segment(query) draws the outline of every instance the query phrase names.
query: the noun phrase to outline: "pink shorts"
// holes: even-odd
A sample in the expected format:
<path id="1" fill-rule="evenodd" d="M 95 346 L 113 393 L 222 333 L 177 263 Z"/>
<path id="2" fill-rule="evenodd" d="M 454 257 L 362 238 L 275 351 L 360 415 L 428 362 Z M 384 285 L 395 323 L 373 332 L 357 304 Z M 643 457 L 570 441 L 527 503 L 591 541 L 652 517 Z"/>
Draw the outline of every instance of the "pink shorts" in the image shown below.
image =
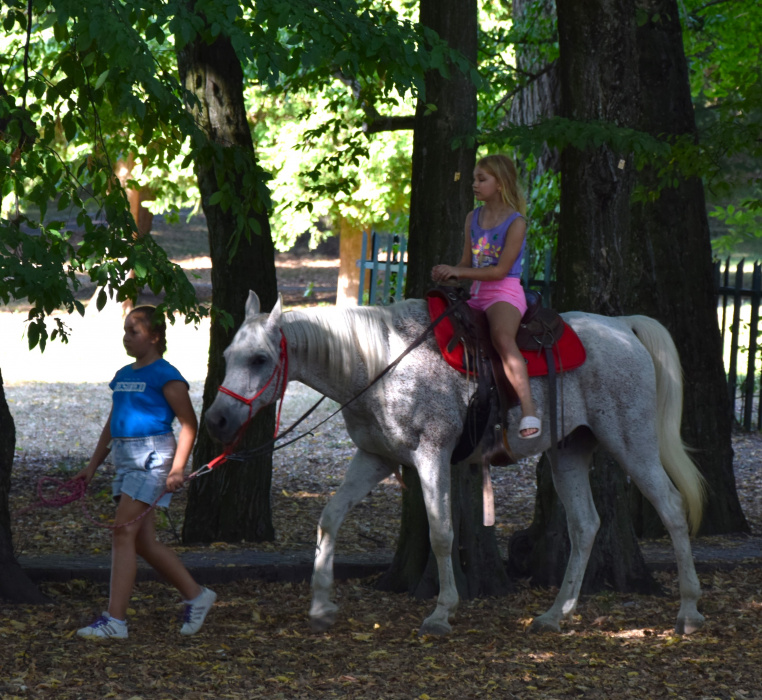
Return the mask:
<path id="1" fill-rule="evenodd" d="M 526 295 L 519 278 L 513 277 L 508 277 L 501 280 L 474 281 L 471 288 L 471 297 L 467 303 L 473 308 L 484 311 L 497 302 L 506 302 L 518 309 L 522 317 L 527 309 Z"/>

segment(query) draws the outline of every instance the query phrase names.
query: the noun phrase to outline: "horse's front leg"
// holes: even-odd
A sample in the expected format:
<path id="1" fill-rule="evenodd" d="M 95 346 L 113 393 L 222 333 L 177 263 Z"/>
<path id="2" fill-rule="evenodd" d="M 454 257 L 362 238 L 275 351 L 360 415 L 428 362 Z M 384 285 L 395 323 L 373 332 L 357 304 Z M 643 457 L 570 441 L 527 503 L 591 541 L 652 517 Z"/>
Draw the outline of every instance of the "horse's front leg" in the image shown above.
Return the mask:
<path id="1" fill-rule="evenodd" d="M 450 618 L 456 611 L 459 600 L 453 569 L 452 559 L 453 532 L 451 515 L 450 474 L 449 459 L 426 459 L 416 461 L 428 518 L 431 547 L 437 562 L 439 581 L 439 591 L 436 608 L 424 621 L 418 633 L 442 635 L 451 632 Z"/>
<path id="2" fill-rule="evenodd" d="M 391 465 L 378 456 L 358 449 L 349 466 L 342 484 L 323 510 L 318 525 L 317 544 L 312 581 L 313 596 L 310 611 L 311 627 L 316 631 L 323 631 L 335 623 L 338 607 L 333 600 L 333 563 L 337 532 L 348 512 L 364 498 L 374 486 L 392 473 L 395 465 Z"/>

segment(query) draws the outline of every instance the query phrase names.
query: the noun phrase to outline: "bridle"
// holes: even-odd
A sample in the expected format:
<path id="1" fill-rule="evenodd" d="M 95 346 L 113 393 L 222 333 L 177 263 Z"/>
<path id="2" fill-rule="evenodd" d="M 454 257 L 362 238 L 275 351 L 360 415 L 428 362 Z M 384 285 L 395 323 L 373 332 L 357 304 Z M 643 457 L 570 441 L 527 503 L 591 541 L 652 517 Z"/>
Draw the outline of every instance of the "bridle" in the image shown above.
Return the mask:
<path id="1" fill-rule="evenodd" d="M 275 401 L 280 400 L 280 405 L 277 414 L 274 437 L 278 436 L 283 399 L 288 382 L 288 355 L 285 335 L 281 329 L 280 353 L 278 361 L 271 375 L 263 387 L 251 398 L 247 398 L 221 385 L 219 386 L 218 391 L 231 397 L 236 400 L 241 402 L 248 406 L 249 412 L 247 419 L 239 430 L 239 435 L 243 433 L 254 416 L 253 411 L 253 403 L 267 390 L 271 383 L 275 380 Z"/>
<path id="2" fill-rule="evenodd" d="M 239 429 L 233 443 L 225 447 L 223 453 L 198 470 L 197 474 L 200 475 L 216 468 L 229 459 L 241 461 L 283 448 L 313 433 L 316 428 L 324 424 L 362 396 L 388 374 L 410 353 L 424 342 L 438 324 L 465 303 L 465 299 L 458 299 L 429 324 L 427 328 L 393 361 L 360 391 L 312 428 L 286 441 L 282 440 L 291 433 L 327 398 L 323 396 L 285 431 L 278 436 L 280 416 L 287 379 L 288 361 L 286 339 L 281 328 L 281 357 L 271 377 L 262 389 L 250 400 L 222 386 L 218 390 L 249 406 L 249 418 Z M 234 451 L 252 418 L 252 404 L 266 389 L 276 376 L 280 376 L 280 367 L 284 367 L 284 381 L 280 395 L 281 403 L 278 413 L 275 433 L 272 439 L 266 443 L 257 447 L 237 452 Z"/>

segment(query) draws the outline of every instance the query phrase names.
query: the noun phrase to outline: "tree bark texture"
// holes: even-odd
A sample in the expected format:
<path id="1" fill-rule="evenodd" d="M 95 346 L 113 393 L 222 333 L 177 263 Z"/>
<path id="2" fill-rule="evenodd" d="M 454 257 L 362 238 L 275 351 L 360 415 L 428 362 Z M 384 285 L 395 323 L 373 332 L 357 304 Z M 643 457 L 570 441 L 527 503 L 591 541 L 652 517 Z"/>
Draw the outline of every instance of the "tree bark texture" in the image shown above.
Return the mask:
<path id="1" fill-rule="evenodd" d="M 197 469 L 222 451 L 222 446 L 213 442 L 205 428 L 205 414 L 214 399 L 225 372 L 223 353 L 244 318 L 245 303 L 251 288 L 259 295 L 263 309 L 273 308 L 277 294 L 273 246 L 267 214 L 263 210 L 255 215 L 261 229 L 261 234 L 241 238 L 235 254 L 230 258 L 230 239 L 238 224 L 234 214 L 209 201 L 218 188 L 218 168 L 212 159 L 198 158 L 195 165 L 209 232 L 214 307 L 230 314 L 233 321 L 232 328 L 225 328 L 218 312 L 213 315 L 211 327 L 208 375 L 205 383 L 201 423 L 193 461 Z M 274 536 L 270 499 L 272 457 L 267 455 L 243 462 L 228 462 L 210 474 L 191 482 L 182 539 L 188 542 L 271 540 Z M 237 150 L 239 157 L 250 165 L 256 161 L 243 99 L 243 71 L 230 41 L 223 37 L 208 45 L 199 39 L 177 54 L 181 82 L 197 101 L 188 106 L 212 143 Z M 244 449 L 270 440 L 274 430 L 274 411 L 272 407 L 262 411 L 252 421 L 239 448 Z M 241 173 L 228 167 L 223 174 L 242 198 L 250 196 L 244 185 Z"/>
<path id="2" fill-rule="evenodd" d="M 516 54 L 516 66 L 522 75 L 535 76 L 513 97 L 505 124 L 533 125 L 544 119 L 558 115 L 560 111 L 561 95 L 558 63 L 546 64 L 542 55 L 532 44 L 521 44 Z M 560 155 L 557 149 L 549 149 L 546 144 L 538 160 L 536 172 L 526 174 L 529 181 L 549 170 L 557 171 L 560 166 L 559 159 Z M 512 4 L 514 25 L 520 25 L 526 22 L 525 15 L 529 5 L 536 5 L 536 0 L 513 0 Z M 543 15 L 554 18 L 556 11 L 554 0 L 544 0 Z M 535 225 L 543 225 L 543 222 L 531 222 Z"/>
<path id="3" fill-rule="evenodd" d="M 559 297 L 565 308 L 587 310 L 612 315 L 640 313 L 659 319 L 671 332 L 680 354 L 685 378 L 683 436 L 708 483 L 708 499 L 701 531 L 704 535 L 749 531 L 735 490 L 730 435 L 733 420 L 727 394 L 711 264 L 711 251 L 702 182 L 675 172 L 675 187 L 660 187 L 654 167 L 634 174 L 631 157 L 625 153 L 614 153 L 605 148 L 582 152 L 569 148 L 564 153 L 558 265 Z M 646 12 L 649 20 L 637 26 L 633 1 L 621 1 L 612 22 L 621 24 L 621 39 L 608 49 L 604 40 L 617 35 L 598 7 L 594 16 L 584 14 L 592 5 L 560 1 L 559 6 L 565 116 L 577 119 L 601 119 L 657 135 L 696 135 L 677 5 L 673 0 L 649 0 L 637 6 Z M 638 508 L 638 531 L 650 537 L 664 532 L 649 504 Z M 657 195 L 654 200 L 638 201 L 629 196 L 636 183 Z M 596 32 L 609 27 L 600 50 Z M 599 3 L 613 8 L 615 3 Z"/>
<path id="4" fill-rule="evenodd" d="M 472 175 L 475 163 L 475 147 L 465 145 L 452 149 L 453 139 L 474 134 L 476 129 L 476 91 L 469 78 L 454 69 L 449 80 L 433 71 L 426 76 L 426 95 L 417 108 L 414 142 L 408 272 L 406 286 L 406 297 L 421 297 L 432 286 L 430 271 L 436 263 L 456 264 L 463 252 L 463 228 L 466 215 L 473 208 Z M 510 587 L 502 563 L 493 528 L 484 528 L 482 522 L 481 470 L 460 463 L 451 468 L 451 509 L 454 529 L 453 562 L 459 594 L 464 597 L 506 594 Z M 378 585 L 387 590 L 406 591 L 421 597 L 430 597 L 438 591 L 437 570 L 429 542 L 429 531 L 420 483 L 413 468 L 405 468 L 402 475 L 406 484 L 402 499 L 402 525 L 399 544 L 392 566 Z M 476 62 L 476 3 L 472 0 L 421 0 L 419 19 L 472 62 Z M 426 104 L 436 104 L 437 110 L 426 115 Z"/>
<path id="5" fill-rule="evenodd" d="M 561 113 L 568 118 L 630 124 L 637 118 L 637 73 L 632 63 L 634 36 L 627 23 L 619 20 L 627 2 L 567 3 L 557 2 L 561 48 L 559 67 L 560 101 L 537 95 L 542 87 L 555 91 L 555 85 L 548 80 L 534 85 L 532 100 L 525 100 L 518 114 L 529 124 Z M 605 284 L 605 278 L 591 271 L 593 266 L 606 261 L 605 236 L 615 239 L 628 226 L 630 199 L 635 172 L 618 168 L 619 156 L 605 146 L 592 152 L 567 147 L 559 157 L 562 176 L 560 226 L 557 257 L 559 283 L 553 304 L 561 308 L 600 312 L 598 296 L 589 289 L 580 290 L 580 278 L 585 278 L 583 285 Z M 607 587 L 622 591 L 653 592 L 657 587 L 645 565 L 629 515 L 624 476 L 614 461 L 603 453 L 595 453 L 590 479 L 601 525 L 586 572 L 582 590 L 589 592 Z M 549 460 L 544 455 L 537 466 L 538 484 L 534 519 L 529 528 L 516 534 L 511 540 L 508 569 L 510 574 L 530 577 L 538 585 L 561 585 L 570 550 L 565 511 L 554 489 Z M 544 112 L 533 114 L 528 108 L 533 104 Z M 570 275 L 566 267 L 572 259 L 576 266 Z M 589 248 L 585 236 L 593 239 Z M 596 261 L 591 266 L 588 256 Z"/>
<path id="6" fill-rule="evenodd" d="M 456 264 L 463 252 L 463 228 L 466 215 L 473 208 L 472 175 L 475 163 L 475 145 L 463 143 L 453 150 L 453 140 L 475 135 L 477 107 L 475 87 L 468 76 L 452 67 L 450 77 L 446 79 L 436 71 L 428 71 L 425 80 L 426 97 L 420 100 L 416 111 L 412 166 L 412 188 L 410 210 L 408 254 L 409 258 L 405 294 L 409 298 L 421 298 L 432 285 L 430 273 L 434 265 L 441 263 Z M 475 64 L 477 55 L 476 0 L 420 0 L 420 22 L 437 32 L 441 38 Z M 427 113 L 427 104 L 434 104 L 437 110 Z"/>
<path id="7" fill-rule="evenodd" d="M 12 467 L 15 453 L 16 438 L 14 421 L 5 398 L 2 376 L 0 373 L 0 568 L 3 572 L 0 576 L 0 599 L 14 603 L 43 603 L 49 601 L 26 575 L 19 565 L 14 555 L 9 507 L 9 497 Z"/>
<path id="8" fill-rule="evenodd" d="M 658 319 L 671 331 L 680 355 L 685 378 L 683 436 L 708 484 L 708 499 L 700 532 L 707 535 L 750 531 L 737 498 L 731 442 L 733 410 L 727 391 L 721 336 L 717 321 L 717 299 L 712 273 L 712 255 L 703 186 L 700 179 L 676 174 L 676 187 L 662 187 L 655 202 L 637 202 L 633 205 L 631 231 L 634 238 L 621 275 L 637 280 L 639 273 L 644 283 L 631 285 L 626 307 Z M 640 129 L 653 134 L 697 137 L 676 0 L 648 0 L 639 4 L 648 13 L 648 20 L 636 28 L 640 84 Z M 664 531 L 651 505 L 641 499 L 644 507 L 639 527 L 644 536 L 656 536 Z M 657 175 L 651 167 L 640 173 L 640 184 L 651 190 L 658 187 Z"/>

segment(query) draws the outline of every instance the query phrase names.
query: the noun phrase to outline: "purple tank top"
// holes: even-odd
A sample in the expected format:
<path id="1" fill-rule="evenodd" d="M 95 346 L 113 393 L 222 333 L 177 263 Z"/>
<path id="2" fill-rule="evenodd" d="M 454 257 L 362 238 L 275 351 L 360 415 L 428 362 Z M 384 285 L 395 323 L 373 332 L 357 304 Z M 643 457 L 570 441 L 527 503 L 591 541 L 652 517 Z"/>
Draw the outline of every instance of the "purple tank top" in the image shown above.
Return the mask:
<path id="1" fill-rule="evenodd" d="M 482 206 L 474 210 L 471 223 L 471 237 L 472 267 L 479 268 L 497 265 L 505 244 L 508 228 L 517 218 L 522 216 L 519 212 L 515 212 L 504 221 L 492 229 L 483 229 L 479 224 L 479 217 Z M 518 256 L 506 277 L 521 278 L 526 242 L 525 238 Z"/>

